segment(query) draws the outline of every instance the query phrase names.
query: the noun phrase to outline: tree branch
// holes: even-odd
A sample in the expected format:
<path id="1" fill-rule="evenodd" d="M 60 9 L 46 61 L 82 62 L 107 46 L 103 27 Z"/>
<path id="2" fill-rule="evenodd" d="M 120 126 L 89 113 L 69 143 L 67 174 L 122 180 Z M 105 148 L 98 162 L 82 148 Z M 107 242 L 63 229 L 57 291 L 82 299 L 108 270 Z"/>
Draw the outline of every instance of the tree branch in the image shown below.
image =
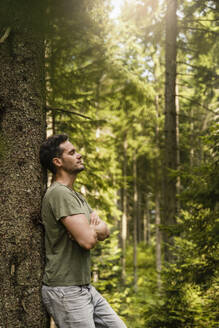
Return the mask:
<path id="1" fill-rule="evenodd" d="M 53 108 L 46 106 L 46 110 L 55 111 L 60 111 L 65 113 L 72 114 L 82 117 L 86 119 L 92 120 L 92 118 L 87 116 L 71 110 L 66 110 L 62 108 Z"/>
<path id="2" fill-rule="evenodd" d="M 192 65 L 192 64 L 181 61 L 177 61 L 177 64 L 181 64 L 189 66 L 193 68 L 198 69 L 200 68 L 200 66 Z"/>
<path id="3" fill-rule="evenodd" d="M 197 53 L 198 49 L 192 49 L 180 46 L 179 44 L 177 47 L 177 48 L 188 52 L 195 53 L 196 54 Z"/>
<path id="4" fill-rule="evenodd" d="M 192 30 L 199 31 L 207 33 L 211 33 L 217 35 L 219 35 L 219 32 L 216 32 L 208 29 L 193 27 L 186 26 L 182 26 L 179 28 L 186 30 Z"/>
<path id="5" fill-rule="evenodd" d="M 183 96 L 185 95 L 178 94 L 176 95 L 175 96 L 187 99 L 194 103 L 198 104 L 200 106 L 206 110 L 214 114 L 216 114 L 215 111 L 214 111 L 210 109 L 206 106 L 202 105 L 201 103 L 196 100 L 193 99 L 189 97 Z"/>
<path id="6" fill-rule="evenodd" d="M 185 24 L 187 22 L 198 22 L 196 23 L 201 22 L 215 22 L 219 21 L 219 19 L 200 19 L 196 18 L 198 19 L 186 19 L 184 20 Z"/>
<path id="7" fill-rule="evenodd" d="M 1 37 L 0 39 L 0 43 L 3 43 L 8 37 L 10 33 L 11 29 L 9 26 L 8 29 L 7 27 L 4 33 Z"/>

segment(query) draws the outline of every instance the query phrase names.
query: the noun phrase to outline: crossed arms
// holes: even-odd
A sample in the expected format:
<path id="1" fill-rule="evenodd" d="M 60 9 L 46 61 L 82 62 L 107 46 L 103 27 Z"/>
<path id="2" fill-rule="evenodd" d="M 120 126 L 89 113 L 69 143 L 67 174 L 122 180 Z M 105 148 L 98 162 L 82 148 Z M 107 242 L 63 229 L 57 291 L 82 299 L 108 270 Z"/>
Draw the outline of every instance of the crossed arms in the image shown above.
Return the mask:
<path id="1" fill-rule="evenodd" d="M 109 237 L 110 233 L 107 224 L 99 218 L 98 214 L 95 211 L 91 213 L 91 220 L 90 224 L 84 214 L 77 214 L 66 217 L 61 219 L 61 221 L 74 240 L 82 247 L 87 250 L 88 250 L 94 247 L 98 241 L 102 241 Z"/>

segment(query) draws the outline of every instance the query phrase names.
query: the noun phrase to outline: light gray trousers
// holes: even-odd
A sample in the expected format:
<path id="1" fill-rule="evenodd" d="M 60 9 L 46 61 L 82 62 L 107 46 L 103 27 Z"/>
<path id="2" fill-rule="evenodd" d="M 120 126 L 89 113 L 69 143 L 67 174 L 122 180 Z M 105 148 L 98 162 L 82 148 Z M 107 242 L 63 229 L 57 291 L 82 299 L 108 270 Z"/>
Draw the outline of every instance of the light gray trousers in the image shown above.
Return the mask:
<path id="1" fill-rule="evenodd" d="M 126 326 L 103 297 L 97 291 L 92 285 L 85 285 L 87 286 L 54 287 L 42 286 L 42 298 L 48 312 L 53 318 L 57 328 L 126 328 Z"/>

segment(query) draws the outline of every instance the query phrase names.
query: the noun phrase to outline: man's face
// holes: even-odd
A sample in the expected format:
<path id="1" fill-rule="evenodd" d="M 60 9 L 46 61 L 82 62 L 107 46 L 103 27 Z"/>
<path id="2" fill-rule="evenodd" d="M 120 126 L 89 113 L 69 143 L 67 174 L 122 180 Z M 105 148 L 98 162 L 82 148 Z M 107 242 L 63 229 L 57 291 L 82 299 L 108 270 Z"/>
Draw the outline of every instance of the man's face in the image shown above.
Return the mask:
<path id="1" fill-rule="evenodd" d="M 61 160 L 61 164 L 60 168 L 62 168 L 62 169 L 70 174 L 73 174 L 81 172 L 84 168 L 82 157 L 79 153 L 77 153 L 75 148 L 72 144 L 72 143 L 67 140 L 68 141 L 66 141 L 60 145 L 60 147 L 63 151 L 63 152 L 60 158 Z"/>

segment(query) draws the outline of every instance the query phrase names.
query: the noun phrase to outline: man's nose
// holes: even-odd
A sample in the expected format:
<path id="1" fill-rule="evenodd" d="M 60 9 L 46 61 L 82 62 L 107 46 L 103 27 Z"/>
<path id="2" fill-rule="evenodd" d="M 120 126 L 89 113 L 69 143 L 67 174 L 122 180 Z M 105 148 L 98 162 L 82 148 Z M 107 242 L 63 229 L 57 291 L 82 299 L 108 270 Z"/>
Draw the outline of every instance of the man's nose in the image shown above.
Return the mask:
<path id="1" fill-rule="evenodd" d="M 82 155 L 78 153 L 77 154 L 77 158 L 82 158 Z"/>

